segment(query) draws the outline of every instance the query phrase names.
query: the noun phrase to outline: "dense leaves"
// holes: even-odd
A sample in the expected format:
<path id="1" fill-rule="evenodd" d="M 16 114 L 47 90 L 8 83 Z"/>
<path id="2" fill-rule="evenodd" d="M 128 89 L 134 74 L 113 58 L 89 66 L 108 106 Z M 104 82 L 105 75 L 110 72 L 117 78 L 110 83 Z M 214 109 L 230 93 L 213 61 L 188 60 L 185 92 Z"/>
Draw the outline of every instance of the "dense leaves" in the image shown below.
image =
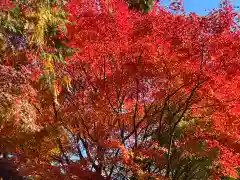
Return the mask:
<path id="1" fill-rule="evenodd" d="M 1 30 L 2 48 L 1 61 L 0 98 L 5 99 L 0 103 L 1 137 L 1 152 L 11 155 L 12 159 L 18 166 L 22 175 L 39 179 L 177 179 L 175 180 L 238 178 L 237 170 L 240 166 L 239 76 L 240 34 L 236 21 L 237 15 L 227 1 L 223 3 L 221 8 L 213 11 L 207 16 L 201 17 L 193 13 L 185 15 L 181 1 L 173 1 L 170 12 L 158 4 L 154 5 L 151 12 L 145 13 L 132 10 L 126 2 L 118 1 L 84 1 L 72 0 L 67 2 L 59 1 L 41 1 L 41 6 L 36 5 L 35 1 L 28 2 L 20 1 L 10 8 L 3 8 L 1 22 L 5 27 Z"/>

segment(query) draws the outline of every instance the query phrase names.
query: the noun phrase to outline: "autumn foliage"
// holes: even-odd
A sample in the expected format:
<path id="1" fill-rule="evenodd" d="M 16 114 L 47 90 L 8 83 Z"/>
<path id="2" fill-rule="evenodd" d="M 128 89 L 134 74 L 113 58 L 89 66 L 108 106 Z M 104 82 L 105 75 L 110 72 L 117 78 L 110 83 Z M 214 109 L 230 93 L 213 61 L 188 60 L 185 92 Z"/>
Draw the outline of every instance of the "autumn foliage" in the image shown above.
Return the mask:
<path id="1" fill-rule="evenodd" d="M 126 2 L 119 0 L 111 0 L 87 1 L 71 0 L 65 3 L 41 1 L 41 6 L 36 5 L 35 1 L 26 2 L 18 1 L 3 8 L 1 23 L 5 26 L 1 29 L 0 104 L 1 141 L 0 152 L 8 157 L 19 167 L 19 173 L 23 176 L 46 180 L 77 179 L 171 179 L 175 180 L 239 178 L 238 172 L 240 167 L 240 60 L 240 32 L 238 22 L 238 15 L 227 1 L 223 1 L 221 9 L 214 10 L 207 16 L 199 16 L 193 13 L 185 14 L 181 1 L 172 2 L 170 10 L 165 8 L 159 3 L 155 3 L 151 11 L 146 13 L 129 8 Z"/>

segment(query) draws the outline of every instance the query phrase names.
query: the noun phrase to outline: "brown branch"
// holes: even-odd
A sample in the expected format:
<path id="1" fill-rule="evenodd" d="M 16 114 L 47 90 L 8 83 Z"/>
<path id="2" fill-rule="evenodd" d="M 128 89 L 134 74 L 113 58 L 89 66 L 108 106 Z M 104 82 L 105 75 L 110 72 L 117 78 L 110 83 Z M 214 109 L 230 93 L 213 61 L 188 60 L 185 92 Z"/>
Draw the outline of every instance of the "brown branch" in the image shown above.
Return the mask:
<path id="1" fill-rule="evenodd" d="M 137 139 L 138 141 L 137 137 L 137 133 L 136 122 L 136 118 L 138 110 L 139 97 L 138 92 L 139 94 L 138 84 L 139 86 L 139 80 L 136 80 L 136 92 L 137 90 L 136 95 L 136 101 L 134 113 L 133 118 L 133 126 L 134 130 L 133 128 L 134 134 L 135 139 L 134 148 L 137 148 L 137 143 L 138 145 Z"/>
<path id="2" fill-rule="evenodd" d="M 70 164 L 70 160 L 69 159 L 65 153 L 64 149 L 62 145 L 61 139 L 58 137 L 57 137 L 56 141 L 62 154 L 65 159 L 67 164 Z M 53 99 L 52 98 L 52 102 L 54 113 L 55 120 L 57 123 L 59 118 L 58 117 L 58 112 L 56 108 L 56 104 L 55 104 Z"/>
<path id="3" fill-rule="evenodd" d="M 171 168 L 171 155 L 173 139 L 175 134 L 175 130 L 177 126 L 181 120 L 187 110 L 188 110 L 191 98 L 193 97 L 197 89 L 204 81 L 202 82 L 198 82 L 197 84 L 192 90 L 190 94 L 185 103 L 186 103 L 185 107 L 177 121 L 175 122 L 171 131 L 170 132 L 170 137 L 168 149 L 168 161 L 167 168 L 166 177 L 169 177 L 169 175 Z"/>
<path id="4" fill-rule="evenodd" d="M 98 170 L 98 166 L 94 163 L 93 159 L 89 151 L 88 144 L 85 140 L 84 142 L 84 140 L 79 134 L 78 137 L 81 141 L 85 150 L 88 157 L 88 158 L 92 164 L 93 168 L 97 171 Z"/>

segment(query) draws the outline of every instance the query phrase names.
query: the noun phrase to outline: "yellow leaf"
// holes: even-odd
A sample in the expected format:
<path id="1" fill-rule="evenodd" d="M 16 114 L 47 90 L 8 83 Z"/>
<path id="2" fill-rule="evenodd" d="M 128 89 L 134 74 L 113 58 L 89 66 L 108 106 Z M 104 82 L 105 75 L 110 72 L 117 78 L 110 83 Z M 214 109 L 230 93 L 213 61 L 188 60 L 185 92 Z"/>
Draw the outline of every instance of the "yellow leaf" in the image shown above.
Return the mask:
<path id="1" fill-rule="evenodd" d="M 55 148 L 51 149 L 48 153 L 48 154 L 53 155 L 59 155 L 60 153 L 60 152 L 59 148 Z"/>
<path id="2" fill-rule="evenodd" d="M 129 151 L 129 155 L 130 157 L 134 157 L 134 152 L 133 151 Z"/>
<path id="3" fill-rule="evenodd" d="M 54 71 L 53 60 L 52 55 L 49 55 L 47 60 L 46 61 L 44 65 L 45 69 L 49 71 L 50 73 L 54 73 Z"/>
<path id="4" fill-rule="evenodd" d="M 66 76 L 63 77 L 63 82 L 67 85 L 71 83 L 71 78 L 70 77 L 66 75 Z"/>

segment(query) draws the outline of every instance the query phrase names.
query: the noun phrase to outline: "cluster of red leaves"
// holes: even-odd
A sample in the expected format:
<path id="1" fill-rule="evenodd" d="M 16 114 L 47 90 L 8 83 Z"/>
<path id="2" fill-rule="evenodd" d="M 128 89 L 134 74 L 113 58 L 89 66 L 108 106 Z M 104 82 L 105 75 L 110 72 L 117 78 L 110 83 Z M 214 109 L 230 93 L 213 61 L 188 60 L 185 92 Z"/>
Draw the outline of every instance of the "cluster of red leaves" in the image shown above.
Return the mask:
<path id="1" fill-rule="evenodd" d="M 15 6 L 12 2 L 11 0 L 1 0 L 0 3 L 0 9 L 3 10 L 4 9 L 5 10 L 10 9 L 15 7 Z"/>
<path id="2" fill-rule="evenodd" d="M 235 14 L 230 5 L 226 4 L 222 9 L 213 12 L 208 16 L 202 18 L 193 13 L 188 16 L 180 15 L 173 15 L 159 7 L 148 14 L 143 14 L 129 11 L 124 3 L 117 1 L 106 2 L 101 0 L 98 5 L 90 1 L 90 6 L 81 1 L 70 1 L 66 9 L 73 15 L 69 18 L 74 21 L 75 25 L 69 27 L 70 45 L 80 49 L 69 62 L 68 69 L 69 73 L 74 75 L 74 80 L 84 82 L 84 100 L 82 105 L 77 105 L 83 115 L 86 112 L 89 125 L 87 129 L 91 129 L 91 124 L 102 124 L 102 128 L 97 127 L 93 134 L 100 133 L 95 139 L 110 138 L 107 132 L 119 131 L 122 129 L 114 124 L 118 119 L 124 122 L 125 133 L 141 138 L 141 129 L 148 128 L 150 123 L 156 127 L 158 122 L 154 117 L 153 113 L 148 113 L 146 106 L 150 109 L 153 103 L 163 107 L 167 104 L 176 105 L 178 112 L 182 117 L 189 116 L 200 119 L 201 123 L 200 128 L 204 129 L 211 124 L 207 132 L 195 133 L 195 138 L 205 138 L 210 148 L 217 148 L 221 151 L 217 161 L 225 170 L 220 175 L 231 175 L 236 178 L 236 172 L 234 168 L 240 166 L 238 145 L 240 132 L 239 109 L 239 87 L 238 83 L 239 71 L 240 35 L 234 20 Z M 75 101 L 81 101 L 78 93 Z M 134 147 L 136 140 L 129 145 Z M 118 139 L 121 143 L 121 137 L 114 135 Z M 225 137 L 224 142 L 220 137 Z M 100 131 L 104 127 L 104 132 Z"/>

